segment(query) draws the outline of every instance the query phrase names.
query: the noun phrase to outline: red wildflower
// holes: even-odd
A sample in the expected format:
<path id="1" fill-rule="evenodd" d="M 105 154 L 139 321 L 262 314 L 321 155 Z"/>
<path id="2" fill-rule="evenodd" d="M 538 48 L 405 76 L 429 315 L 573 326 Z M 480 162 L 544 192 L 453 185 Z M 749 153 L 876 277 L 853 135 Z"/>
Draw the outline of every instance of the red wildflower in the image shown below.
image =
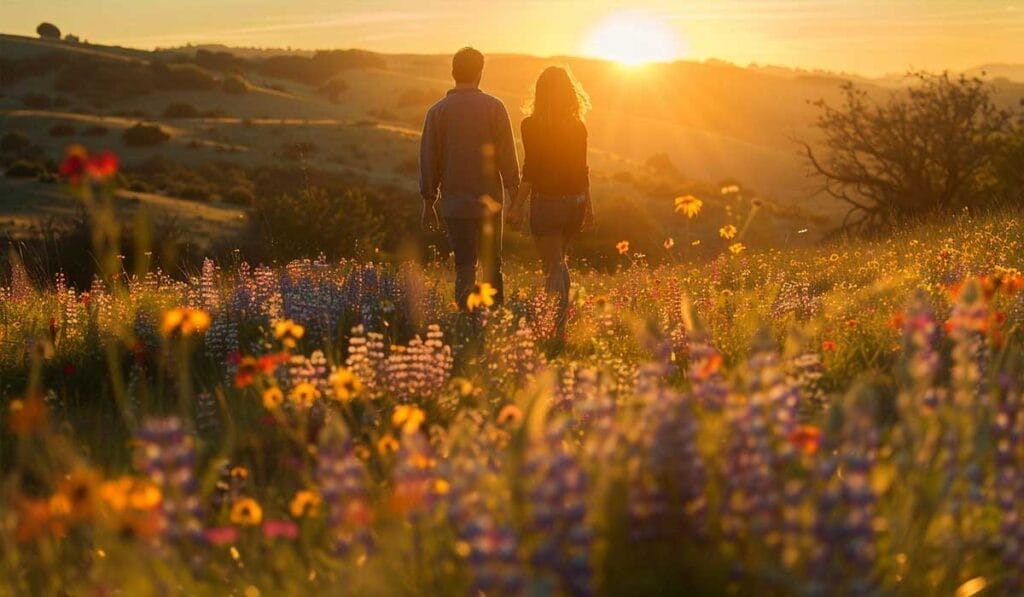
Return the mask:
<path id="1" fill-rule="evenodd" d="M 102 151 L 89 157 L 86 167 L 86 171 L 90 177 L 94 180 L 100 181 L 105 180 L 117 173 L 119 164 L 118 158 L 113 152 L 107 151 Z"/>
<path id="2" fill-rule="evenodd" d="M 250 386 L 258 376 L 272 373 L 282 364 L 290 358 L 287 353 L 272 353 L 258 358 L 250 356 L 242 356 L 238 362 L 234 383 L 237 388 L 244 388 Z"/>
<path id="3" fill-rule="evenodd" d="M 79 184 L 86 173 L 88 160 L 88 154 L 85 148 L 80 145 L 71 145 L 66 149 L 64 158 L 59 167 L 59 171 L 60 175 L 66 178 L 73 184 Z"/>
<path id="4" fill-rule="evenodd" d="M 226 526 L 224 527 L 214 527 L 208 528 L 203 531 L 204 538 L 211 544 L 215 546 L 223 546 L 231 544 L 237 541 L 239 533 L 237 528 L 232 526 Z"/>
<path id="5" fill-rule="evenodd" d="M 822 351 L 827 352 L 835 352 L 837 348 L 836 342 L 829 340 L 824 340 L 822 343 Z"/>
<path id="6" fill-rule="evenodd" d="M 64 376 L 69 377 L 74 375 L 77 371 L 76 367 L 73 363 L 67 362 L 63 367 L 63 372 Z"/>
<path id="7" fill-rule="evenodd" d="M 105 180 L 117 173 L 119 164 L 117 156 L 109 151 L 101 151 L 91 157 L 82 145 L 71 145 L 66 150 L 64 159 L 59 168 L 59 173 L 68 180 L 71 184 L 78 185 L 86 178 L 97 182 Z"/>
<path id="8" fill-rule="evenodd" d="M 267 520 L 262 527 L 263 536 L 268 539 L 273 539 L 280 538 L 292 540 L 297 539 L 299 531 L 298 525 L 292 521 L 288 520 Z"/>
<path id="9" fill-rule="evenodd" d="M 798 427 L 789 435 L 788 440 L 793 446 L 801 450 L 806 454 L 814 454 L 819 448 L 822 436 L 822 432 L 818 427 L 811 425 L 802 425 Z"/>

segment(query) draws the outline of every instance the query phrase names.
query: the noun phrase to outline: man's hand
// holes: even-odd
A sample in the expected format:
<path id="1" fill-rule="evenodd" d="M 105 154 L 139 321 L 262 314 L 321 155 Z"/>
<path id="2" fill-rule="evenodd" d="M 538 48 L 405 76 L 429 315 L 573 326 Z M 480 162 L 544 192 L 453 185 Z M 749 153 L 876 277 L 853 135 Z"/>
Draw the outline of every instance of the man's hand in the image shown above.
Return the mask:
<path id="1" fill-rule="evenodd" d="M 436 202 L 424 201 L 421 222 L 423 229 L 427 232 L 436 232 L 440 230 L 440 223 L 438 215 L 436 211 Z"/>
<path id="2" fill-rule="evenodd" d="M 505 219 L 506 224 L 510 229 L 518 231 L 522 227 L 525 216 L 525 205 L 521 202 L 516 202 L 506 210 Z"/>

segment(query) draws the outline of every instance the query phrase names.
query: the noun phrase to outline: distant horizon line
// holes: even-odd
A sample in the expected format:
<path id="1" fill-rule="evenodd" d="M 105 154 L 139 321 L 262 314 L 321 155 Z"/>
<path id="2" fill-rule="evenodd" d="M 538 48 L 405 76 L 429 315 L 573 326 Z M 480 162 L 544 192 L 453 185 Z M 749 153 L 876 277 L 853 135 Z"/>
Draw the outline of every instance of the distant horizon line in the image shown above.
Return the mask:
<path id="1" fill-rule="evenodd" d="M 802 73 L 851 76 L 869 80 L 889 80 L 905 76 L 916 71 L 964 73 L 992 68 L 1024 68 L 1024 62 L 988 62 L 963 69 L 945 68 L 937 70 L 916 68 L 910 65 L 904 71 L 891 71 L 880 74 L 870 74 L 825 68 L 751 62 L 745 65 L 727 59 L 714 57 L 696 58 L 681 57 L 671 61 L 653 61 L 640 66 L 662 66 L 682 63 L 699 64 L 717 63 L 744 69 L 761 70 L 776 69 Z M 355 47 L 307 48 L 272 46 L 255 46 L 233 45 L 222 42 L 186 43 L 167 46 L 155 45 L 151 47 L 93 42 L 83 38 L 78 43 L 102 47 L 110 47 L 143 52 L 167 52 L 185 49 L 211 47 L 264 52 L 307 53 L 312 54 L 323 51 L 359 51 L 386 56 L 418 56 L 431 57 L 450 56 L 453 52 L 392 52 Z M 605 58 L 576 54 L 558 54 L 546 56 L 522 52 L 502 51 L 485 51 L 486 55 L 497 56 L 531 58 L 541 60 L 572 59 L 599 62 L 615 65 L 616 61 Z M 0 36 L 6 36 L 41 41 L 39 36 L 0 32 Z"/>

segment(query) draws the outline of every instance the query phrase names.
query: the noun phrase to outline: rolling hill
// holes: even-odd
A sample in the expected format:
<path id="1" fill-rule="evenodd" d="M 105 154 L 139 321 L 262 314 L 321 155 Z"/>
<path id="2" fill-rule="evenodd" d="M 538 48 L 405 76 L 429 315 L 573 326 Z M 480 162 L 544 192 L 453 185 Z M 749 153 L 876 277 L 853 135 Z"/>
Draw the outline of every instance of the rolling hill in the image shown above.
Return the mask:
<path id="1" fill-rule="evenodd" d="M 141 172 L 156 160 L 171 161 L 186 168 L 211 170 L 225 164 L 252 172 L 271 166 L 291 166 L 302 172 L 324 173 L 410 197 L 409 207 L 392 206 L 387 209 L 413 221 L 418 137 L 424 111 L 449 88 L 448 55 L 385 55 L 354 51 L 311 54 L 212 48 L 179 48 L 154 52 L 2 35 L 0 47 L 7 74 L 0 70 L 0 130 L 26 136 L 37 160 L 53 162 L 71 141 L 111 149 L 121 155 L 127 173 Z M 816 240 L 836 225 L 840 206 L 817 192 L 798 150 L 800 140 L 815 141 L 816 100 L 836 102 L 845 76 L 760 67 L 743 68 L 720 62 L 680 62 L 632 70 L 600 61 L 570 57 L 548 58 L 494 54 L 488 58 L 483 87 L 507 103 L 516 129 L 536 75 L 549 63 L 567 63 L 592 96 L 594 108 L 588 116 L 595 201 L 608 238 L 630 233 L 644 252 L 653 252 L 665 238 L 713 239 L 720 224 L 752 222 L 746 240 L 769 245 Z M 3 186 L 0 221 L 24 224 L 37 196 L 48 195 L 51 185 L 42 182 Z M 690 192 L 705 198 L 705 225 L 694 227 L 672 216 L 672 199 Z M 171 138 L 165 143 L 146 148 L 126 145 L 120 133 L 140 122 L 157 123 Z M 149 196 L 203 195 L 201 201 L 224 202 L 227 188 L 196 194 L 166 181 L 134 189 Z M 1008 103 L 1024 95 L 1021 85 L 999 80 L 999 99 Z M 883 97 L 895 83 L 855 79 L 875 97 Z M 719 188 L 738 183 L 742 192 L 721 197 Z M 239 215 L 247 207 L 228 206 Z M 228 89 L 232 78 L 242 89 Z"/>

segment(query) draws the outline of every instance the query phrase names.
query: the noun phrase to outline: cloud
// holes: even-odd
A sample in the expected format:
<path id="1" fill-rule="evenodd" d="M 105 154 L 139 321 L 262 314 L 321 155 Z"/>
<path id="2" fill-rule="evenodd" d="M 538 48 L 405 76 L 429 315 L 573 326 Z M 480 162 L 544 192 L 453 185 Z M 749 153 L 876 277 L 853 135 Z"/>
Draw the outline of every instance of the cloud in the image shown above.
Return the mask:
<path id="1" fill-rule="evenodd" d="M 378 11 L 330 16 L 318 15 L 309 15 L 286 18 L 291 22 L 282 22 L 225 29 L 212 29 L 208 30 L 143 36 L 119 39 L 116 43 L 137 44 L 182 43 L 188 41 L 199 43 L 210 41 L 237 42 L 262 37 L 270 34 L 294 31 L 357 28 L 373 25 L 393 25 L 417 23 L 426 19 L 437 18 L 445 16 L 435 11 L 429 13 L 409 11 Z"/>

